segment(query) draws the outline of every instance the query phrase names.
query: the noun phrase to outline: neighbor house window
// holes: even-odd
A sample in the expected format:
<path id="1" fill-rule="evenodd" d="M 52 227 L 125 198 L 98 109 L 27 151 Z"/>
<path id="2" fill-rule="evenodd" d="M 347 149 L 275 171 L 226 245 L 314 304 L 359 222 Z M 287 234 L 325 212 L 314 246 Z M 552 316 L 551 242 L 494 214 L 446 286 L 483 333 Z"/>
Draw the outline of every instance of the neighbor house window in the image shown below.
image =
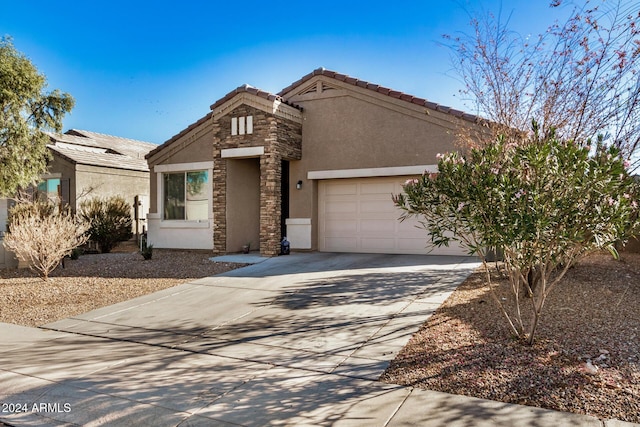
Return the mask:
<path id="1" fill-rule="evenodd" d="M 205 220 L 209 218 L 208 199 L 208 171 L 191 171 L 189 172 L 163 173 L 163 196 L 164 220 Z"/>
<path id="2" fill-rule="evenodd" d="M 53 179 L 46 179 L 42 181 L 38 184 L 37 189 L 38 197 L 43 201 L 48 201 L 56 205 L 60 203 L 62 198 L 61 189 L 61 181 L 58 177 Z"/>

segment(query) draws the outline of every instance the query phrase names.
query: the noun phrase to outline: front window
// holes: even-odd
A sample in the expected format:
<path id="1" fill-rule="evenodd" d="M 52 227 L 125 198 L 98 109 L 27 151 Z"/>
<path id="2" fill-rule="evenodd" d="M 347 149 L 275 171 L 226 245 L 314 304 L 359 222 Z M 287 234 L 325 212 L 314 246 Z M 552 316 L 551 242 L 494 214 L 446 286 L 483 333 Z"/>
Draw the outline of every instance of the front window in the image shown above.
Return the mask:
<path id="1" fill-rule="evenodd" d="M 164 186 L 163 190 L 164 212 L 164 220 L 205 220 L 209 218 L 208 205 L 208 171 L 189 171 L 191 172 L 164 173 L 163 178 Z"/>

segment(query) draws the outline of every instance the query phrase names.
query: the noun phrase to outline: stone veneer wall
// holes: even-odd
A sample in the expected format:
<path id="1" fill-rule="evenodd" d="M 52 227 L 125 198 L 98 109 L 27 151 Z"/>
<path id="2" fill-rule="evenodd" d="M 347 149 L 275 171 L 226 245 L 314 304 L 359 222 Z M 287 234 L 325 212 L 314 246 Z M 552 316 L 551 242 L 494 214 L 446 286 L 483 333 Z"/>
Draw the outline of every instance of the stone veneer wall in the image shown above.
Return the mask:
<path id="1" fill-rule="evenodd" d="M 264 146 L 264 155 L 260 156 L 260 254 L 264 256 L 274 256 L 278 254 L 281 237 L 280 217 L 281 213 L 281 161 L 301 159 L 301 125 L 294 122 L 243 104 L 219 119 L 214 134 L 213 154 L 214 158 L 213 182 L 214 253 L 221 254 L 226 253 L 226 197 L 226 183 L 227 177 L 226 160 L 221 158 L 222 149 Z M 231 117 L 253 116 L 253 134 L 231 136 Z"/>

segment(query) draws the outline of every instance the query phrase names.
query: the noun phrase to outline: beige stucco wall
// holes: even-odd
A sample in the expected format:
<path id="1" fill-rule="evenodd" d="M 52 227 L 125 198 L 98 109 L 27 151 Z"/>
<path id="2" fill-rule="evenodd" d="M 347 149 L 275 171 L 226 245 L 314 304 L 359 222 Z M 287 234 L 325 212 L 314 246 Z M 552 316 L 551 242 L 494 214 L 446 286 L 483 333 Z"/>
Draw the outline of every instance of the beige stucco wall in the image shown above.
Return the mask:
<path id="1" fill-rule="evenodd" d="M 252 250 L 258 250 L 260 239 L 260 162 L 258 158 L 249 159 L 227 159 L 227 183 L 226 216 L 227 231 L 226 236 L 227 242 L 226 247 L 228 252 L 239 252 L 244 244 L 250 244 Z"/>
<path id="2" fill-rule="evenodd" d="M 152 168 L 156 165 L 175 164 L 196 162 L 213 161 L 213 146 L 212 148 L 213 134 L 211 125 L 209 121 L 203 123 L 192 131 L 187 133 L 180 138 L 174 141 L 161 151 L 149 157 L 148 162 L 150 169 L 150 193 L 149 212 L 157 213 L 157 175 Z"/>
<path id="3" fill-rule="evenodd" d="M 209 174 L 209 192 L 211 192 L 211 186 L 213 157 L 213 132 L 210 120 L 202 119 L 198 124 L 167 144 L 159 151 L 149 156 L 148 163 L 150 168 L 149 207 L 147 222 L 149 233 L 149 242 L 158 248 L 213 249 L 213 216 L 211 206 L 207 207 L 211 215 L 207 220 L 191 221 L 164 221 L 159 210 L 158 195 L 159 186 L 158 179 L 160 175 L 154 170 L 154 166 L 176 166 L 177 170 L 193 170 L 194 164 L 210 163 L 205 167 Z M 196 169 L 202 169 L 199 165 Z"/>
<path id="4" fill-rule="evenodd" d="M 104 198 L 118 195 L 124 197 L 127 202 L 133 205 L 135 195 L 149 195 L 149 173 L 145 172 L 106 168 L 82 165 L 77 165 L 76 177 L 75 195 L 79 204 L 84 200 L 96 197 Z"/>
<path id="5" fill-rule="evenodd" d="M 328 91 L 302 95 L 288 94 L 290 101 L 304 108 L 302 160 L 291 162 L 290 218 L 311 218 L 313 249 L 317 249 L 317 180 L 308 180 L 308 172 L 315 171 L 387 168 L 437 164 L 436 157 L 438 153 L 455 150 L 456 135 L 460 126 L 469 125 L 452 116 L 368 90 L 339 82 L 329 81 L 338 88 Z M 303 182 L 302 190 L 296 190 L 295 185 L 299 180 Z"/>
<path id="6" fill-rule="evenodd" d="M 318 179 L 311 179 L 308 173 L 321 171 L 370 170 L 436 165 L 436 153 L 456 150 L 456 136 L 462 126 L 470 126 L 470 123 L 446 113 L 324 76 L 319 76 L 282 95 L 288 102 L 302 107 L 302 158 L 282 156 L 290 161 L 290 206 L 289 215 L 293 225 L 303 233 L 310 229 L 311 249 L 317 249 Z M 253 224 L 249 215 L 243 219 L 234 216 L 238 209 L 227 195 L 243 191 L 241 170 L 243 164 L 220 158 L 220 150 L 238 147 L 265 146 L 268 155 L 268 142 L 257 142 L 261 122 L 257 113 L 217 112 L 214 108 L 214 118 L 206 116 L 149 158 L 151 170 L 150 209 L 154 220 L 160 220 L 157 198 L 158 179 L 153 166 L 210 161 L 214 162 L 212 179 L 214 219 L 217 227 L 228 227 L 229 237 L 215 229 L 214 242 L 219 237 L 216 247 L 228 246 L 228 251 L 234 251 L 250 240 L 240 232 L 244 224 Z M 229 145 L 215 133 L 216 129 L 226 136 L 230 135 L 225 120 L 244 115 L 254 115 L 254 133 L 243 138 L 233 137 L 246 142 Z M 223 181 L 229 188 L 215 183 L 217 177 L 226 177 L 225 172 L 231 175 Z M 229 108 L 247 108 L 244 103 L 231 105 L 236 98 L 231 98 Z M 391 175 L 405 175 L 407 170 L 383 172 Z M 222 212 L 216 212 L 216 207 L 227 206 Z M 316 91 L 307 89 L 320 82 Z M 302 181 L 302 189 L 296 189 L 297 181 Z M 225 224 L 231 217 L 236 224 Z M 277 143 L 283 135 L 274 135 Z M 332 87 L 325 91 L 325 84 Z M 225 168 L 226 161 L 231 168 Z M 270 134 L 268 141 L 274 140 Z"/>

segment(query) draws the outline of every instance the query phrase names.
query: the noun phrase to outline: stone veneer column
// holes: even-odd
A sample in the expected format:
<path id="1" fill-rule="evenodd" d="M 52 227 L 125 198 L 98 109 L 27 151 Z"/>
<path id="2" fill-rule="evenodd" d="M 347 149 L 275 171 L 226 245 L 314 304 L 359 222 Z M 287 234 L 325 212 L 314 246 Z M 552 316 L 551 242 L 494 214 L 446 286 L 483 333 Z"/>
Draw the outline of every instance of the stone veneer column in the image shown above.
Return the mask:
<path id="1" fill-rule="evenodd" d="M 260 252 L 262 256 L 274 256 L 278 255 L 280 251 L 281 231 L 280 223 L 281 217 L 281 191 L 282 157 L 277 146 L 277 124 L 275 118 L 269 118 L 270 123 L 269 130 L 269 135 L 265 141 L 266 145 L 265 149 L 266 151 L 260 160 L 261 181 L 260 188 Z"/>
<path id="2" fill-rule="evenodd" d="M 220 154 L 220 149 L 214 149 L 214 163 L 213 176 L 211 180 L 212 186 L 213 221 L 214 225 L 213 234 L 213 254 L 220 255 L 226 253 L 226 180 L 227 173 L 226 164 L 226 160 L 221 159 Z"/>

